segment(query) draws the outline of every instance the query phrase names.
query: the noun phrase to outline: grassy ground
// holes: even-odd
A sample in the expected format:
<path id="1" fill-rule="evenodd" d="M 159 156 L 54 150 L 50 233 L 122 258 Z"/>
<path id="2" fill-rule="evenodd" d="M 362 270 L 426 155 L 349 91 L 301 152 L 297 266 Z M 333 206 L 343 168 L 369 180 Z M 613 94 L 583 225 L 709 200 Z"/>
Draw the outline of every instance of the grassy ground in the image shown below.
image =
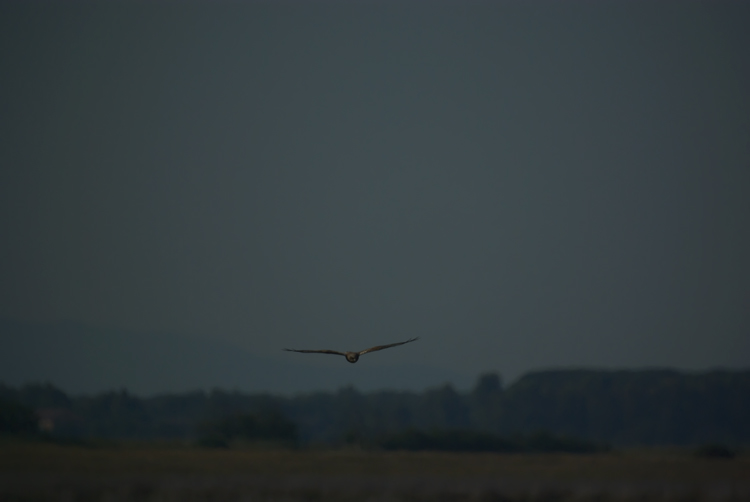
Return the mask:
<path id="1" fill-rule="evenodd" d="M 672 451 L 635 451 L 588 455 L 537 454 L 533 455 L 339 451 L 232 450 L 204 450 L 175 445 L 134 445 L 64 446 L 46 443 L 0 443 L 0 502 L 14 500 L 193 500 L 198 501 L 235 500 L 295 501 L 299 500 L 486 501 L 553 502 L 567 500 L 577 500 L 589 502 L 638 501 L 698 502 L 705 499 L 726 502 L 750 500 L 750 457 L 742 456 L 730 460 L 697 458 L 688 452 Z"/>

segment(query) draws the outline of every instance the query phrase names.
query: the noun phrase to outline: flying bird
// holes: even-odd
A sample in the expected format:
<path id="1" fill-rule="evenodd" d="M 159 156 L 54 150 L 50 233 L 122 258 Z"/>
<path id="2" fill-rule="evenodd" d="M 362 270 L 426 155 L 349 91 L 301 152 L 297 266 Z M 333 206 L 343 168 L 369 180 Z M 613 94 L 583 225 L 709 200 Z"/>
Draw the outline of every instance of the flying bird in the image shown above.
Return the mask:
<path id="1" fill-rule="evenodd" d="M 351 363 L 356 363 L 361 355 L 363 355 L 367 353 L 381 350 L 415 341 L 419 339 L 419 337 L 415 337 L 403 342 L 377 346 L 357 352 L 353 352 L 349 351 L 345 352 L 341 352 L 332 350 L 300 350 L 283 348 L 283 350 L 304 353 L 319 353 L 341 355 L 345 356 L 347 361 Z"/>

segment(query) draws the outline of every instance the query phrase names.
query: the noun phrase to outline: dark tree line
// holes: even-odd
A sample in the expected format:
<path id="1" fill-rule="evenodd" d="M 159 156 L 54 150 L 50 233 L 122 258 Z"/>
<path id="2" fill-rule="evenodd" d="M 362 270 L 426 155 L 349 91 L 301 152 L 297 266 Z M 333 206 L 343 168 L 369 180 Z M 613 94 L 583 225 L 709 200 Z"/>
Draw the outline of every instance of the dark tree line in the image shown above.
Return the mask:
<path id="1" fill-rule="evenodd" d="M 268 443 L 275 446 L 282 445 L 289 447 L 297 446 L 298 437 L 296 425 L 286 419 L 277 411 L 266 411 L 255 413 L 238 413 L 232 414 L 220 419 L 201 421 L 197 427 L 198 445 L 212 447 L 228 447 L 234 444 L 244 445 Z"/>
<path id="2" fill-rule="evenodd" d="M 18 389 L 0 386 L 0 426 L 7 432 L 9 427 L 29 427 L 29 418 L 51 434 L 82 437 L 194 439 L 212 437 L 219 442 L 229 442 L 238 438 L 296 441 L 306 444 L 336 444 L 410 441 L 425 445 L 449 445 L 458 438 L 469 442 L 516 441 L 510 448 L 528 448 L 534 438 L 549 443 L 551 436 L 618 445 L 692 445 L 719 443 L 738 446 L 750 444 L 750 371 L 718 371 L 696 374 L 665 370 L 623 371 L 564 370 L 529 373 L 505 390 L 498 374 L 481 375 L 472 391 L 462 394 L 448 385 L 419 393 L 385 391 L 362 394 L 350 386 L 333 393 L 322 392 L 288 397 L 217 390 L 139 398 L 123 390 L 91 396 L 71 397 L 49 384 L 28 385 Z"/>

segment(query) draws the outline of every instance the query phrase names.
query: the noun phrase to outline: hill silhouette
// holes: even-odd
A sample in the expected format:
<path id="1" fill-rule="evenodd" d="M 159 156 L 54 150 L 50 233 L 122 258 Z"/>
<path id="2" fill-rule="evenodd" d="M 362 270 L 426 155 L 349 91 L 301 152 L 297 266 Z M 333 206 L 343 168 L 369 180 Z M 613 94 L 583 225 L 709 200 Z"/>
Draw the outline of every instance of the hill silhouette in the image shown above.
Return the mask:
<path id="1" fill-rule="evenodd" d="M 423 365 L 386 365 L 374 359 L 360 362 L 354 371 L 342 360 L 340 365 L 331 367 L 311 364 L 305 360 L 287 357 L 269 358 L 260 357 L 226 341 L 176 335 L 167 333 L 144 333 L 90 327 L 79 323 L 65 322 L 42 325 L 0 319 L 0 382 L 16 386 L 31 382 L 49 381 L 75 394 L 91 394 L 113 389 L 125 388 L 142 395 L 216 388 L 239 389 L 249 392 L 267 392 L 286 393 L 321 390 L 334 390 L 343 385 L 352 385 L 363 390 L 383 389 L 418 390 L 448 382 L 462 389 L 471 386 L 471 376 L 447 370 Z"/>

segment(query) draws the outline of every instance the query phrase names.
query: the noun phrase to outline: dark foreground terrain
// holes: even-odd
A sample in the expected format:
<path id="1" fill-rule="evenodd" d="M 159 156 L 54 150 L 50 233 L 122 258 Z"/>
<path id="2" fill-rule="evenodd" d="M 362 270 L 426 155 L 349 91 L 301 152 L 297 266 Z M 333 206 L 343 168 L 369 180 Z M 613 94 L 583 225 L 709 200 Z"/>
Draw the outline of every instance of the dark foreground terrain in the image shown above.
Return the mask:
<path id="1" fill-rule="evenodd" d="M 248 450 L 216 450 L 154 445 L 67 446 L 45 443 L 11 443 L 0 444 L 0 501 L 142 501 L 510 501 L 538 502 L 576 501 L 599 502 L 653 501 L 696 502 L 707 500 L 724 502 L 750 501 L 750 457 L 741 454 L 733 459 L 700 458 L 688 451 L 633 451 L 582 455 L 560 454 L 517 454 L 410 452 Z"/>

